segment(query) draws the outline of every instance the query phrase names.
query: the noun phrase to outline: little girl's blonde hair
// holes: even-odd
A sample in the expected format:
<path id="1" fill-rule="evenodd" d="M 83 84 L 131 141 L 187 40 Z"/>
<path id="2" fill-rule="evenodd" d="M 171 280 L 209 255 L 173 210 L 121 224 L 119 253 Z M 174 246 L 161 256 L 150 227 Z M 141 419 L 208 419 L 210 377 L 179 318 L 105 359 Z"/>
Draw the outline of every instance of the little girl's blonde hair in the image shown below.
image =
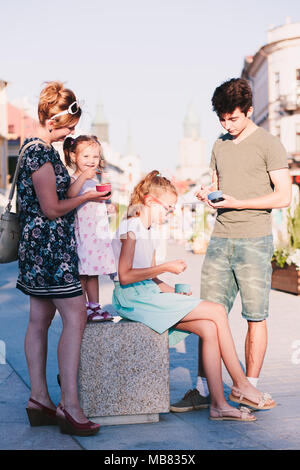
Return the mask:
<path id="1" fill-rule="evenodd" d="M 68 137 L 64 140 L 63 149 L 65 157 L 65 162 L 68 167 L 72 167 L 76 163 L 72 160 L 71 153 L 75 154 L 77 149 L 80 144 L 84 144 L 88 145 L 97 144 L 99 145 L 99 153 L 100 157 L 99 164 L 99 169 L 103 169 L 105 165 L 104 159 L 102 153 L 102 148 L 100 143 L 96 136 L 92 135 L 81 135 L 75 138 Z"/>
<path id="2" fill-rule="evenodd" d="M 131 196 L 127 212 L 127 218 L 134 217 L 138 217 L 140 214 L 141 205 L 142 207 L 145 203 L 145 198 L 148 194 L 153 193 L 158 196 L 163 192 L 171 192 L 177 196 L 177 191 L 175 187 L 170 180 L 162 176 L 157 170 L 153 170 L 144 177 L 135 187 Z"/>

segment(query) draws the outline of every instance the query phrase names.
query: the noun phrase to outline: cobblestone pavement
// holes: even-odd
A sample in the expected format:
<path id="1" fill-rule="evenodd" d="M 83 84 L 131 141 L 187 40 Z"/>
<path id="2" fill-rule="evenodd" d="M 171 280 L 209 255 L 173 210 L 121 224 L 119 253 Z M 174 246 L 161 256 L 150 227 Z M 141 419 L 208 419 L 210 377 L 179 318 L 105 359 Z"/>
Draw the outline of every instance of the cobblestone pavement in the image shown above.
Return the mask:
<path id="1" fill-rule="evenodd" d="M 25 408 L 29 393 L 29 381 L 23 347 L 28 315 L 29 302 L 27 297 L 15 289 L 17 270 L 16 262 L 6 265 L 0 265 L 0 449 L 58 449 L 77 450 L 81 449 L 128 450 L 228 450 L 234 449 L 259 450 L 300 449 L 300 298 L 292 295 L 276 291 L 271 291 L 270 302 L 270 316 L 268 320 L 269 344 L 259 384 L 259 388 L 272 394 L 279 405 L 272 411 L 257 412 L 257 421 L 253 423 L 221 422 L 213 422 L 208 420 L 208 410 L 177 414 L 170 413 L 162 414 L 158 423 L 103 427 L 97 436 L 86 438 L 76 438 L 60 434 L 57 427 L 29 428 Z M 170 350 L 170 385 L 171 401 L 177 400 L 189 389 L 195 387 L 197 371 L 197 338 L 192 336 Z M 168 243 L 168 259 L 185 258 L 188 264 L 188 269 L 178 277 L 169 275 L 162 276 L 167 282 L 190 282 L 194 296 L 199 296 L 200 288 L 200 274 L 203 256 L 186 252 L 181 244 Z M 47 370 L 50 394 L 55 403 L 59 401 L 59 389 L 56 382 L 57 367 L 56 350 L 61 328 L 61 320 L 57 314 L 49 331 L 49 346 Z M 240 360 L 244 362 L 244 341 L 247 325 L 240 315 L 240 301 L 238 297 L 230 315 L 230 323 Z M 109 304 L 113 287 L 112 282 L 101 278 L 101 299 L 103 304 Z M 231 381 L 224 369 L 224 385 L 226 396 L 229 392 Z"/>

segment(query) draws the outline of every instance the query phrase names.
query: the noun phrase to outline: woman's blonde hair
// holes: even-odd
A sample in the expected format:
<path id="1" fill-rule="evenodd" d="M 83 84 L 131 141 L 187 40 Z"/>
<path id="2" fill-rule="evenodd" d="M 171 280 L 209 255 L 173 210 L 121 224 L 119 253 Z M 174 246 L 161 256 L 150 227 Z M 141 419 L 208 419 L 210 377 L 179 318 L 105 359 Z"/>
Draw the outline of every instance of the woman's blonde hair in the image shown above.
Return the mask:
<path id="1" fill-rule="evenodd" d="M 134 217 L 138 217 L 140 214 L 141 205 L 142 207 L 145 203 L 145 198 L 148 194 L 153 193 L 158 196 L 163 192 L 171 192 L 177 196 L 177 191 L 175 187 L 169 179 L 160 175 L 159 171 L 154 170 L 149 173 L 137 184 L 132 193 L 127 212 L 127 218 Z"/>
<path id="2" fill-rule="evenodd" d="M 70 105 L 76 100 L 75 94 L 69 89 L 64 87 L 63 83 L 59 81 L 52 81 L 50 82 L 46 82 L 47 84 L 40 93 L 38 108 L 38 116 L 41 125 L 44 125 L 47 119 L 49 119 L 62 111 L 67 110 Z M 66 114 L 53 119 L 54 126 L 55 128 L 66 127 L 74 125 L 80 117 L 82 112 L 79 106 L 78 111 L 74 114 Z"/>

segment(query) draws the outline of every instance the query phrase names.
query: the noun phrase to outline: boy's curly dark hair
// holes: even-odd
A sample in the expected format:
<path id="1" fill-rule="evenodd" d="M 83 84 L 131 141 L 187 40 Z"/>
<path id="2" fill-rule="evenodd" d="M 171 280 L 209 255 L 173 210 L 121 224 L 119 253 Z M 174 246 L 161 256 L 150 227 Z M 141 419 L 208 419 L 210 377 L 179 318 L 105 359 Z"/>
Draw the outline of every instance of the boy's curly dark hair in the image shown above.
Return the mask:
<path id="1" fill-rule="evenodd" d="M 240 108 L 241 112 L 242 112 L 246 115 L 249 109 L 252 105 L 252 91 L 250 86 L 246 79 L 239 78 L 233 78 L 223 83 L 215 89 L 212 99 L 213 110 L 217 113 L 218 117 L 220 117 L 225 114 L 231 114 L 236 108 Z"/>

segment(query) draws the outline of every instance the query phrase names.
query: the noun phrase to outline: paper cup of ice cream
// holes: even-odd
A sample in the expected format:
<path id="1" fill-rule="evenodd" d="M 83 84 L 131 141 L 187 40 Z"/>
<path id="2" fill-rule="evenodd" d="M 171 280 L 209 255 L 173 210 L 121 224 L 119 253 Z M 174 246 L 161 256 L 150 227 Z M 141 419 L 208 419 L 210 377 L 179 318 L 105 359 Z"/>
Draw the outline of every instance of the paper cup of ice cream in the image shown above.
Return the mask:
<path id="1" fill-rule="evenodd" d="M 191 288 L 189 284 L 185 284 L 177 283 L 179 284 L 175 284 L 175 293 L 179 293 L 188 294 L 191 292 Z"/>
<path id="2" fill-rule="evenodd" d="M 111 192 L 111 184 L 109 183 L 101 183 L 96 185 L 96 190 L 99 192 Z"/>

